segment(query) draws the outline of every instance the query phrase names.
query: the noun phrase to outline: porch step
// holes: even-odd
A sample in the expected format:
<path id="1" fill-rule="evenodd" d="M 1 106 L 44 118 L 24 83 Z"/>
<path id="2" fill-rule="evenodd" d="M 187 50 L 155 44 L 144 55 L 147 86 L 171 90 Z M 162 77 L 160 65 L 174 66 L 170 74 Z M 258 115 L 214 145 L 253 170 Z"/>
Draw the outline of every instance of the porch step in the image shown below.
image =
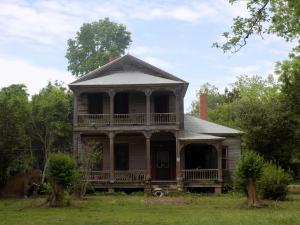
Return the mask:
<path id="1" fill-rule="evenodd" d="M 164 191 L 169 193 L 172 192 L 177 192 L 178 190 L 177 182 L 175 181 L 171 181 L 165 180 L 167 181 L 153 181 L 151 182 L 151 186 L 152 190 L 158 189 L 162 189 Z"/>

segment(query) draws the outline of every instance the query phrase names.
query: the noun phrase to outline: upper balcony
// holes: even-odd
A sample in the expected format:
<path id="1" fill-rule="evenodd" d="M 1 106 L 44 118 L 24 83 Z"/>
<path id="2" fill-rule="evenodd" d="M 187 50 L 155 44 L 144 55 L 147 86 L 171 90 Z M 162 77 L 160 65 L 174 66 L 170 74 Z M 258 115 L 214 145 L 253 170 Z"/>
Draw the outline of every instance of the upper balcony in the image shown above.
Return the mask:
<path id="1" fill-rule="evenodd" d="M 97 127 L 101 128 L 110 127 L 122 127 L 145 126 L 178 126 L 180 123 L 181 113 L 183 116 L 183 110 L 179 107 L 183 107 L 182 101 L 183 99 L 177 96 L 175 91 L 169 90 L 153 90 L 147 89 L 143 91 L 141 90 L 124 90 L 120 91 L 109 89 L 108 91 L 88 92 L 86 91 L 74 96 L 74 123 L 75 127 Z"/>

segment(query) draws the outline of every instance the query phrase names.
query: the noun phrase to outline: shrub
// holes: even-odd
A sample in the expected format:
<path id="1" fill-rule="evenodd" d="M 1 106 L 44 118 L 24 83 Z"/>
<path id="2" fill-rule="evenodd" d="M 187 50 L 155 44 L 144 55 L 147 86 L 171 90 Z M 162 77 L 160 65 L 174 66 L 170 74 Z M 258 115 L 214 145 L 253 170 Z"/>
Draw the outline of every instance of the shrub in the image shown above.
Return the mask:
<path id="1" fill-rule="evenodd" d="M 287 172 L 281 168 L 281 167 L 271 163 L 266 163 L 263 169 L 262 177 L 258 180 L 258 184 L 257 182 L 259 192 L 263 198 L 267 199 L 278 200 L 283 200 L 285 199 L 288 192 L 288 186 L 291 182 L 292 180 L 292 176 Z"/>
<path id="2" fill-rule="evenodd" d="M 63 153 L 54 153 L 49 155 L 48 163 L 47 168 L 47 180 L 49 184 L 47 188 L 47 191 L 49 195 L 48 201 L 51 206 L 63 206 L 65 202 L 66 194 L 67 190 L 69 190 L 72 185 L 78 177 L 78 172 L 76 167 L 76 163 L 74 159 L 68 155 Z"/>
<path id="3" fill-rule="evenodd" d="M 235 180 L 235 186 L 237 189 L 245 191 L 247 194 L 248 205 L 255 206 L 259 204 L 256 188 L 256 182 L 260 177 L 262 173 L 264 162 L 263 158 L 257 153 L 252 151 L 247 151 L 242 154 L 242 155 L 239 161 L 238 161 L 234 176 Z"/>

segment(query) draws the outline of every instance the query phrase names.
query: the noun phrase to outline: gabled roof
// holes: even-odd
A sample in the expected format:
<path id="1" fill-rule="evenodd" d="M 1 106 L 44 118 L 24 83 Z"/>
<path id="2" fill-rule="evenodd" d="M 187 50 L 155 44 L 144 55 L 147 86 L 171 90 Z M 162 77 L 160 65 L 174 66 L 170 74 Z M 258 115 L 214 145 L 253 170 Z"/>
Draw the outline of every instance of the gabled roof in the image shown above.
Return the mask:
<path id="1" fill-rule="evenodd" d="M 184 130 L 188 132 L 196 133 L 201 134 L 224 135 L 222 136 L 231 135 L 238 135 L 243 133 L 243 132 L 238 130 L 227 127 L 214 123 L 189 115 L 185 115 L 184 118 Z"/>
<path id="2" fill-rule="evenodd" d="M 150 85 L 157 84 L 175 84 L 182 83 L 184 82 L 164 78 L 155 76 L 137 71 L 133 71 L 131 72 L 118 72 L 114 73 L 104 76 L 97 77 L 92 79 L 80 81 L 72 84 L 72 86 L 86 86 L 101 85 L 105 86 L 106 85 L 145 85 L 152 84 Z"/>
<path id="3" fill-rule="evenodd" d="M 140 72 L 140 75 L 142 75 L 144 80 L 143 82 L 150 79 L 151 82 L 157 83 L 159 80 L 153 78 L 161 78 L 164 80 L 160 80 L 166 82 L 166 80 L 170 80 L 175 83 L 183 83 L 188 84 L 187 82 L 175 76 L 152 65 L 131 55 L 127 54 L 110 62 L 95 70 L 90 72 L 82 77 L 68 85 L 70 86 L 89 85 L 93 82 L 97 82 L 97 85 L 102 85 L 101 81 L 105 81 L 106 85 L 108 85 L 108 82 L 112 82 L 112 86 L 116 82 L 115 78 L 119 79 L 123 79 L 118 81 L 117 83 L 128 82 L 128 79 L 132 80 L 136 79 L 136 76 L 133 78 L 126 76 L 127 72 Z M 110 75 L 114 75 L 102 80 L 99 78 Z M 83 82 L 89 80 L 91 82 Z M 124 77 L 121 75 L 125 75 Z"/>

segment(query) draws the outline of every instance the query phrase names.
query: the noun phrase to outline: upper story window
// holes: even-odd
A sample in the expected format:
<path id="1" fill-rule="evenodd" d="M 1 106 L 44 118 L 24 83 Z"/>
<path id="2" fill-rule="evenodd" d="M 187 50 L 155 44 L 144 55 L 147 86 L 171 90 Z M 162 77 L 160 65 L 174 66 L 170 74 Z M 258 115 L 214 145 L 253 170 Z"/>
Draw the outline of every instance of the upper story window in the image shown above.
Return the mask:
<path id="1" fill-rule="evenodd" d="M 92 93 L 87 95 L 88 105 L 88 113 L 91 114 L 102 114 L 103 112 L 103 101 L 102 94 L 100 93 Z"/>
<path id="2" fill-rule="evenodd" d="M 128 93 L 117 93 L 114 98 L 114 113 L 117 114 L 128 114 L 129 110 L 128 103 Z"/>

